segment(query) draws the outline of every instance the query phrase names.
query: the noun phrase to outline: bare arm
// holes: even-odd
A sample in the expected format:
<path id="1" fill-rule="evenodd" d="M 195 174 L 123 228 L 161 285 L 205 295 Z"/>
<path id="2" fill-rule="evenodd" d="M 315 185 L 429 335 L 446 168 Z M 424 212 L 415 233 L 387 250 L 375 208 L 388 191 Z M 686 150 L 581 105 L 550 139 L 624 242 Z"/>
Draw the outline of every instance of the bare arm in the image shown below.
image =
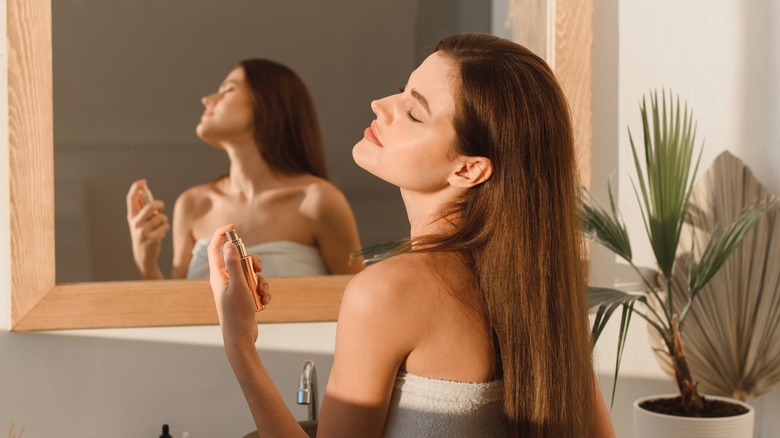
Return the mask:
<path id="1" fill-rule="evenodd" d="M 406 310 L 415 308 L 402 299 L 396 278 L 388 278 L 388 271 L 378 265 L 353 277 L 344 293 L 337 326 L 336 351 L 333 365 L 324 397 L 319 424 L 318 436 L 325 437 L 357 436 L 364 437 L 380 437 L 383 432 L 393 387 L 399 368 L 418 341 L 421 318 L 416 318 L 413 313 Z"/>
<path id="2" fill-rule="evenodd" d="M 223 258 L 220 249 L 225 238 L 225 233 L 235 228 L 230 225 L 216 229 L 208 249 L 210 273 L 210 280 L 224 341 L 227 358 L 241 387 L 248 404 L 259 433 L 263 437 L 306 437 L 305 433 L 288 409 L 261 361 L 255 348 L 258 330 L 255 320 L 255 308 L 253 298 L 244 279 L 237 251 L 234 245 L 224 245 L 224 258 L 227 269 L 223 268 Z M 269 304 L 270 298 L 265 279 L 261 277 L 258 291 L 264 304 Z M 257 256 L 253 257 L 256 271 L 262 270 Z"/>
<path id="3" fill-rule="evenodd" d="M 192 251 L 195 241 L 192 231 L 193 219 L 193 212 L 191 196 L 188 192 L 185 192 L 178 197 L 174 206 L 172 234 L 173 236 L 173 260 L 172 265 L 171 278 L 176 279 L 182 279 L 186 278 L 192 256 Z"/>
<path id="4" fill-rule="evenodd" d="M 594 438 L 615 438 L 615 433 L 608 410 L 597 381 L 594 376 L 595 393 L 594 402 L 594 418 L 592 419 L 590 436 Z"/>
<path id="5" fill-rule="evenodd" d="M 354 274 L 362 270 L 362 259 L 350 260 L 351 253 L 361 248 L 355 219 L 350 206 L 343 194 L 334 186 L 329 183 L 318 184 L 314 192 L 309 194 L 310 198 L 302 207 L 307 215 L 312 218 L 312 226 L 317 244 L 321 254 L 331 274 Z"/>
<path id="6" fill-rule="evenodd" d="M 340 312 L 334 363 L 325 394 L 319 422 L 318 437 L 340 437 L 347 436 L 378 437 L 382 434 L 393 385 L 397 370 L 413 344 L 419 325 L 409 321 L 409 312 L 403 312 L 405 305 L 392 287 L 375 287 L 383 283 L 382 278 L 356 276 L 347 287 Z M 225 245 L 223 250 L 227 270 L 223 268 L 220 249 L 225 233 L 234 227 L 230 225 L 216 230 L 209 246 L 210 279 L 228 359 L 245 396 L 260 436 L 265 437 L 304 437 L 305 434 L 289 411 L 267 372 L 255 348 L 258 330 L 252 296 L 243 280 L 236 249 L 231 245 Z M 261 295 L 264 305 L 271 300 L 266 289 Z M 256 259 L 256 269 L 260 269 L 260 262 Z M 267 284 L 263 278 L 260 284 Z"/>

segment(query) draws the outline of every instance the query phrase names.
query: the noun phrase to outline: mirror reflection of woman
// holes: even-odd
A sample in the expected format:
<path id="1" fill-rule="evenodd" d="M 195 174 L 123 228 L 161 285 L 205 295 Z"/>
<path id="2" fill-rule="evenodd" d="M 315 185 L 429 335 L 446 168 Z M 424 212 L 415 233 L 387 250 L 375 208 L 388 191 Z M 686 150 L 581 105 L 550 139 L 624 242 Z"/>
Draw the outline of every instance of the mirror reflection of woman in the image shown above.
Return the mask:
<path id="1" fill-rule="evenodd" d="M 586 294 L 586 267 L 579 217 L 574 142 L 567 101 L 553 73 L 541 59 L 517 44 L 488 35 L 466 34 L 444 38 L 433 53 L 410 76 L 402 92 L 371 103 L 376 117 L 352 151 L 359 166 L 400 188 L 411 226 L 411 250 L 374 264 L 352 278 L 343 295 L 337 326 L 335 357 L 320 411 L 318 437 L 611 437 L 615 434 L 593 372 Z M 254 345 L 259 333 L 252 296 L 242 276 L 234 245 L 222 244 L 231 224 L 215 230 L 209 249 L 210 278 L 228 359 L 240 384 L 261 437 L 305 437 L 270 378 Z M 257 291 L 266 303 L 272 293 L 263 278 Z"/>
<path id="2" fill-rule="evenodd" d="M 205 109 L 196 129 L 198 137 L 229 155 L 230 173 L 216 180 L 187 189 L 177 198 L 173 211 L 173 260 L 171 278 L 208 278 L 208 264 L 206 250 L 212 230 L 227 222 L 234 223 L 248 251 L 263 256 L 266 276 L 308 276 L 356 273 L 362 268 L 358 260 L 350 262 L 350 254 L 360 246 L 355 220 L 346 198 L 327 178 L 321 135 L 314 104 L 303 82 L 291 69 L 273 61 L 254 59 L 243 61 L 229 73 L 217 92 L 201 98 Z M 162 241 L 171 226 L 162 201 L 156 200 L 144 206 L 140 202 L 140 191 L 146 180 L 139 180 L 132 184 L 127 195 L 128 219 L 135 263 L 144 279 L 164 279 L 158 263 Z"/>

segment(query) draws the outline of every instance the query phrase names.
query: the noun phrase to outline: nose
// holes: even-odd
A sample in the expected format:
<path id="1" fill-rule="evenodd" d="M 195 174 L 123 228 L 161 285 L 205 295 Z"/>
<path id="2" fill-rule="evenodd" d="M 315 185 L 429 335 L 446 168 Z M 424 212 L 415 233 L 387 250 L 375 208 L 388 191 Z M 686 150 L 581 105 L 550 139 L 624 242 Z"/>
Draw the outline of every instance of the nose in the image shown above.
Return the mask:
<path id="1" fill-rule="evenodd" d="M 377 117 L 377 120 L 386 124 L 389 124 L 392 120 L 392 96 L 388 96 L 381 99 L 375 100 L 371 102 L 371 108 Z"/>
<path id="2" fill-rule="evenodd" d="M 213 104 L 214 98 L 214 96 L 218 93 L 212 93 L 212 94 L 204 96 L 201 99 L 202 104 L 206 107 L 207 107 L 212 104 Z"/>

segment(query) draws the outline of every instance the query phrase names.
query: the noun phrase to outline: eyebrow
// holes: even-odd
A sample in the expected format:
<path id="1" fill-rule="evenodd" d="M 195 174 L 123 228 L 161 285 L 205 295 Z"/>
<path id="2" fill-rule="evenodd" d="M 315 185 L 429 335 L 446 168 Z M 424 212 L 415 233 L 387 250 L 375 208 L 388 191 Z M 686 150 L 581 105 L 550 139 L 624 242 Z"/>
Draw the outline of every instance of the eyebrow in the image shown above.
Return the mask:
<path id="1" fill-rule="evenodd" d="M 431 112 L 429 104 L 426 98 L 418 92 L 415 89 L 411 90 L 411 94 L 414 98 L 420 102 L 420 103 L 429 114 L 431 114 Z"/>
<path id="2" fill-rule="evenodd" d="M 239 82 L 237 80 L 229 79 L 231 80 L 226 80 L 221 84 L 220 85 L 220 89 L 226 86 L 227 85 L 232 84 L 237 85 Z"/>

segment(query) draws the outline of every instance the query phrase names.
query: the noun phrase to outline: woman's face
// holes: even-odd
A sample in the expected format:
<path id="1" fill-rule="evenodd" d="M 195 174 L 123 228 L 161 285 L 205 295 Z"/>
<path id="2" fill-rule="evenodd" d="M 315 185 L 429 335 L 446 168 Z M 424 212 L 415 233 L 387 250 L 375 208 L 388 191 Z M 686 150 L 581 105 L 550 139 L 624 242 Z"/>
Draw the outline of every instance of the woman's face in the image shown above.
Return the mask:
<path id="1" fill-rule="evenodd" d="M 457 84 L 456 66 L 450 60 L 438 53 L 433 53 L 411 74 L 403 91 L 373 102 L 371 106 L 376 118 L 366 130 L 363 138 L 353 147 L 353 158 L 360 167 L 386 181 L 405 189 L 427 193 L 437 191 L 447 186 L 447 178 L 453 169 L 453 164 L 457 154 L 453 148 L 455 133 L 453 122 L 455 111 L 454 97 Z"/>
<path id="2" fill-rule="evenodd" d="M 253 139 L 253 112 L 251 92 L 246 80 L 243 68 L 239 67 L 233 69 L 220 86 L 217 92 L 203 97 L 202 102 L 205 108 L 200 120 L 196 128 L 197 135 L 209 143 L 217 145 L 221 142 L 248 137 Z"/>

